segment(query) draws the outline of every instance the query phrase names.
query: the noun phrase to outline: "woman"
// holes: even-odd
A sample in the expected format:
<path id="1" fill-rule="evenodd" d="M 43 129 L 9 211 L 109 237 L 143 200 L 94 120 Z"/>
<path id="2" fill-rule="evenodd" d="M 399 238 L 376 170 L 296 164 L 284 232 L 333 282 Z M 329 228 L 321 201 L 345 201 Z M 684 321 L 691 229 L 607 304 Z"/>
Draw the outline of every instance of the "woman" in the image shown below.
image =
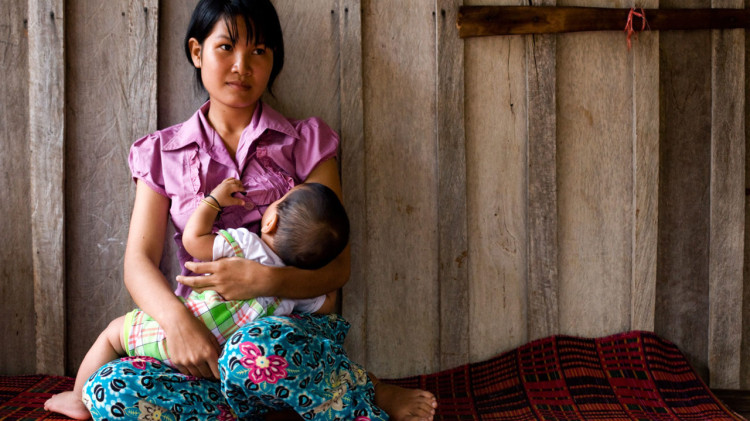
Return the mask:
<path id="1" fill-rule="evenodd" d="M 175 224 L 179 258 L 187 270 L 201 276 L 180 276 L 177 294 L 186 296 L 190 290 L 214 290 L 227 299 L 246 299 L 258 296 L 308 298 L 337 290 L 349 279 L 350 259 L 348 246 L 332 263 L 316 271 L 266 267 L 238 257 L 203 263 L 193 262 L 182 246 L 181 234 L 188 217 L 204 196 L 227 177 L 239 178 L 248 191 L 245 206 L 226 207 L 215 227 L 222 228 L 245 226 L 256 232 L 264 208 L 300 182 L 319 182 L 342 196 L 336 160 L 338 136 L 319 119 L 290 121 L 259 100 L 283 68 L 284 50 L 278 15 L 268 0 L 201 0 L 193 13 L 185 43 L 187 57 L 196 69 L 197 79 L 210 98 L 190 120 L 139 139 L 131 149 L 130 164 L 137 187 L 125 257 L 125 283 L 136 304 L 160 323 L 166 334 L 166 347 L 179 373 L 151 360 L 120 360 L 102 367 L 84 388 L 84 399 L 95 418 L 137 419 L 144 416 L 187 419 L 261 419 L 270 410 L 293 410 L 307 419 L 386 419 L 380 408 L 396 420 L 432 419 L 436 402 L 429 392 L 404 389 L 381 383 L 373 384 L 361 368 L 347 359 L 342 346 L 349 325 L 338 316 L 270 317 L 250 324 L 231 337 L 222 352 L 211 332 L 186 309 L 173 293 L 158 267 L 169 217 Z"/>

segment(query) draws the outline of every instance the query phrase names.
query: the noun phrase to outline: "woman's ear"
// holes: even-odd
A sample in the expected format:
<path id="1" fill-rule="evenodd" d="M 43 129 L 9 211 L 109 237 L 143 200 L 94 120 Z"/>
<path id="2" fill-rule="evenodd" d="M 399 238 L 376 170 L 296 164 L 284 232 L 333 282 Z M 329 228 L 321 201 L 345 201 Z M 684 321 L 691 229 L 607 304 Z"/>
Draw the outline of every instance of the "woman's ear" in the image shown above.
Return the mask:
<path id="1" fill-rule="evenodd" d="M 274 213 L 271 217 L 268 218 L 261 228 L 261 233 L 264 234 L 272 234 L 276 231 L 278 222 L 278 214 Z"/>
<path id="2" fill-rule="evenodd" d="M 190 50 L 193 63 L 196 68 L 201 68 L 201 59 L 202 47 L 200 43 L 194 38 L 189 38 L 188 45 Z"/>

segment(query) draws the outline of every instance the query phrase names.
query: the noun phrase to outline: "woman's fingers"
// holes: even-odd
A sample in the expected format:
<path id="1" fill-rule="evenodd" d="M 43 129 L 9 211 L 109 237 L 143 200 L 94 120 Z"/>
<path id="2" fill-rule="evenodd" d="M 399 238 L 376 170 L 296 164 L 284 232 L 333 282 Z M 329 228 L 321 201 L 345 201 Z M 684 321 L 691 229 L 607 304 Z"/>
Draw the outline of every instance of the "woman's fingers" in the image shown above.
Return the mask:
<path id="1" fill-rule="evenodd" d="M 184 263 L 186 268 L 194 273 L 199 274 L 207 274 L 215 272 L 216 268 L 216 262 L 198 262 L 188 261 Z"/>
<path id="2" fill-rule="evenodd" d="M 185 267 L 189 270 L 197 274 L 196 276 L 184 276 L 180 275 L 176 277 L 177 282 L 187 286 L 198 292 L 216 288 L 215 279 L 211 274 L 216 269 L 212 269 L 214 262 L 186 262 Z"/>
<path id="3" fill-rule="evenodd" d="M 254 261 L 237 257 L 229 257 L 210 262 L 186 262 L 185 267 L 196 274 L 196 276 L 178 276 L 176 281 L 191 288 L 195 291 L 202 292 L 206 290 L 214 290 L 227 300 L 248 299 L 255 297 L 275 295 L 268 289 L 273 285 L 269 285 L 268 267 Z M 209 274 L 204 277 L 200 274 Z"/>
<path id="4" fill-rule="evenodd" d="M 202 279 L 208 277 L 202 276 L 179 276 L 175 279 L 180 283 L 189 287 L 193 290 L 197 292 L 202 292 L 205 290 L 212 289 L 211 284 L 207 279 Z"/>
<path id="5" fill-rule="evenodd" d="M 200 373 L 198 377 L 210 379 L 216 379 L 211 368 L 208 363 L 204 363 L 196 366 L 196 370 Z"/>
<path id="6" fill-rule="evenodd" d="M 218 367 L 217 364 L 213 364 L 217 367 L 215 370 L 209 363 L 201 363 L 203 364 L 191 365 L 180 365 L 174 364 L 175 366 L 182 374 L 200 378 L 214 379 L 214 380 L 218 379 Z"/>
<path id="7" fill-rule="evenodd" d="M 218 380 L 220 379 L 220 374 L 218 364 L 218 360 L 214 361 L 209 361 L 209 369 L 211 374 L 212 374 L 211 378 Z"/>

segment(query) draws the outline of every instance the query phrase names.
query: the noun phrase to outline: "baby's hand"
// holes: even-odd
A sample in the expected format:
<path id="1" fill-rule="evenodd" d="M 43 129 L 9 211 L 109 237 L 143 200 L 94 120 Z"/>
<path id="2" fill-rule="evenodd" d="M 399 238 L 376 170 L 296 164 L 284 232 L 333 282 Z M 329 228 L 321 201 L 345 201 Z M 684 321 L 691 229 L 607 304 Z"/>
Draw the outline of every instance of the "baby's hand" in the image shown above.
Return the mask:
<path id="1" fill-rule="evenodd" d="M 238 179 L 234 178 L 227 178 L 219 185 L 213 189 L 210 195 L 218 202 L 217 205 L 223 208 L 224 207 L 236 205 L 244 205 L 245 202 L 240 198 L 233 197 L 233 193 L 244 191 L 244 187 Z"/>

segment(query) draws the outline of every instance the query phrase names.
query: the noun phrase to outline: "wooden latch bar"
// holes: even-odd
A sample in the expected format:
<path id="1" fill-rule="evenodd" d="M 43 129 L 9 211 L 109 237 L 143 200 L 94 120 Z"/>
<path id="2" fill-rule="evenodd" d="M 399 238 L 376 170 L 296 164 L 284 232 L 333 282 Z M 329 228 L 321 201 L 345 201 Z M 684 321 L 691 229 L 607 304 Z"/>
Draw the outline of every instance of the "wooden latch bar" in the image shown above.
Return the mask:
<path id="1" fill-rule="evenodd" d="M 624 30 L 631 9 L 579 7 L 535 6 L 461 6 L 459 10 L 457 22 L 460 38 L 499 35 L 530 34 L 541 34 L 588 31 Z M 649 30 L 687 30 L 743 28 L 750 27 L 750 9 L 643 9 Z M 635 17 L 633 21 L 633 28 L 640 28 L 642 23 L 641 18 Z"/>

